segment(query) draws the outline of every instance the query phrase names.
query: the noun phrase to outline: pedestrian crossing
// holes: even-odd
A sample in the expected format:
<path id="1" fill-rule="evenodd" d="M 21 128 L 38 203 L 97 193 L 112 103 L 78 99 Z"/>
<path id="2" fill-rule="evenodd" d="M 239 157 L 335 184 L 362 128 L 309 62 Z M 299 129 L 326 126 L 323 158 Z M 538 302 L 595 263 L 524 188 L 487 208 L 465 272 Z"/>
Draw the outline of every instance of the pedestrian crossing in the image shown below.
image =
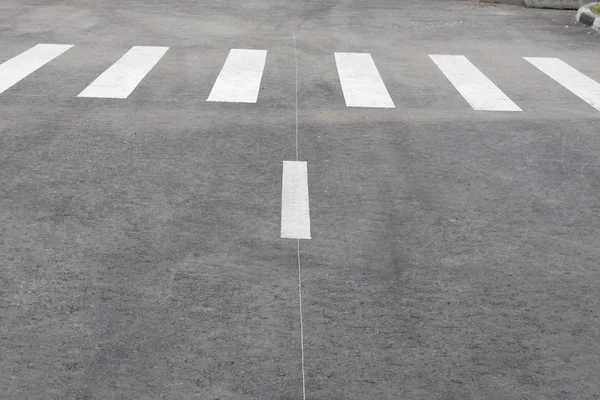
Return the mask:
<path id="1" fill-rule="evenodd" d="M 429 55 L 432 60 L 474 110 L 493 111 L 523 111 L 476 67 L 465 57 L 461 55 Z"/>
<path id="2" fill-rule="evenodd" d="M 334 53 L 340 80 L 347 107 L 395 108 L 394 103 L 389 94 L 373 60 L 371 55 L 366 53 Z"/>
<path id="3" fill-rule="evenodd" d="M 229 54 L 208 98 L 207 101 L 220 102 L 256 103 L 258 98 L 261 81 L 266 61 L 267 51 L 262 50 L 232 49 Z"/>
<path id="4" fill-rule="evenodd" d="M 73 45 L 45 44 L 39 44 L 17 56 L 1 64 L 0 65 L 0 94 L 13 86 L 54 59 L 73 47 Z"/>
<path id="5" fill-rule="evenodd" d="M 77 96 L 80 97 L 111 98 L 120 99 L 124 99 L 128 97 L 150 71 L 155 66 L 168 50 L 168 47 L 134 46 L 121 58 L 101 75 Z"/>
<path id="6" fill-rule="evenodd" d="M 556 58 L 526 57 L 527 61 L 564 87 L 595 108 L 600 111 L 600 84 L 578 71 L 561 60 Z"/>
<path id="7" fill-rule="evenodd" d="M 455 89 L 465 101 L 464 105 L 476 111 L 501 112 L 522 112 L 522 108 L 485 74 L 486 65 L 477 66 L 464 55 L 432 54 L 422 59 L 424 63 L 433 63 L 440 73 L 435 85 L 442 90 Z M 401 76 L 401 72 L 387 70 L 384 79 L 380 73 L 376 61 L 370 53 L 333 52 L 322 57 L 331 57 L 331 66 L 337 73 L 338 90 L 342 94 L 346 107 L 355 108 L 395 109 L 396 105 L 393 98 L 402 99 L 403 93 L 389 91 L 385 81 Z M 216 103 L 260 103 L 260 91 L 269 83 L 269 76 L 265 76 L 265 69 L 269 61 L 267 49 L 231 49 L 226 57 L 205 101 Z M 151 46 L 133 46 L 78 94 L 77 98 L 127 99 L 158 64 L 168 55 L 169 47 Z M 6 96 L 9 89 L 16 90 L 15 86 L 33 74 L 42 74 L 43 68 L 75 46 L 71 44 L 39 44 L 4 61 L 0 59 L 0 95 Z M 524 65 L 530 64 L 539 72 L 550 78 L 549 84 L 558 84 L 600 112 L 600 83 L 558 58 L 532 57 L 523 57 Z M 167 77 L 158 75 L 151 76 L 152 80 L 177 79 L 171 76 Z M 511 65 L 506 68 L 514 69 L 516 65 Z"/>

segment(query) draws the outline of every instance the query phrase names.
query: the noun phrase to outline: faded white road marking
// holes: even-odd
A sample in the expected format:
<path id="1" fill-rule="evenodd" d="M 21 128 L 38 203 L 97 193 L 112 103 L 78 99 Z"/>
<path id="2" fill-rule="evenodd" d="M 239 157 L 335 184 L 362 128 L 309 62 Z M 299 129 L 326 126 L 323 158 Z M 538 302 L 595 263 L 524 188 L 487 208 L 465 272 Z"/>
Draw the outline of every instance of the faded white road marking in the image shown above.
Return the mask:
<path id="1" fill-rule="evenodd" d="M 38 44 L 30 49 L 1 64 L 0 65 L 0 94 L 8 89 L 29 75 L 71 48 L 74 45 L 48 44 Z"/>
<path id="2" fill-rule="evenodd" d="M 283 161 L 282 199 L 281 224 L 281 237 L 295 239 L 311 239 L 310 226 L 309 197 L 308 191 L 307 170 L 307 163 L 304 161 Z"/>
<path id="3" fill-rule="evenodd" d="M 564 87 L 598 110 L 600 111 L 600 84 L 577 70 L 561 60 L 557 58 L 525 57 L 523 58 Z"/>
<path id="4" fill-rule="evenodd" d="M 267 50 L 232 49 L 229 54 L 207 100 L 211 102 L 227 102 L 250 103 L 256 103 L 258 98 L 259 91 L 267 55 Z"/>
<path id="5" fill-rule="evenodd" d="M 80 93 L 78 97 L 111 98 L 124 99 L 128 97 L 150 71 L 154 67 L 167 51 L 169 47 L 141 46 L 134 46 L 114 64 L 109 68 Z"/>
<path id="6" fill-rule="evenodd" d="M 430 55 L 430 57 L 440 70 L 455 87 L 458 91 L 475 110 L 496 111 L 523 111 L 476 67 L 465 57 L 461 55 Z"/>
<path id="7" fill-rule="evenodd" d="M 334 53 L 339 76 L 346 104 L 349 107 L 395 108 L 394 103 L 390 96 L 373 60 L 370 53 Z"/>

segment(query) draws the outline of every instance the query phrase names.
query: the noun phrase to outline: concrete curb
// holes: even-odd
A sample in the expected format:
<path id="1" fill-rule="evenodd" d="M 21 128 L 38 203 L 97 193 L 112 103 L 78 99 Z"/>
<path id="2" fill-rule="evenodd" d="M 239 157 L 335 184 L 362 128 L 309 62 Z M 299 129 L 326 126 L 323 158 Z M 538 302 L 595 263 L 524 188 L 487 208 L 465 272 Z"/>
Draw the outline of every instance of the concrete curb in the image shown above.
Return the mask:
<path id="1" fill-rule="evenodd" d="M 583 23 L 583 24 L 591 26 L 596 29 L 600 30 L 600 16 L 591 11 L 591 7 L 600 3 L 589 3 L 579 8 L 576 17 L 577 22 Z"/>
<path id="2" fill-rule="evenodd" d="M 576 10 L 583 5 L 590 0 L 479 0 L 480 2 L 493 3 L 499 3 L 525 6 L 531 8 L 563 9 L 571 9 Z"/>
<path id="3" fill-rule="evenodd" d="M 525 6 L 524 0 L 479 0 L 480 2 L 485 3 L 496 3 L 505 4 L 516 5 Z"/>
<path id="4" fill-rule="evenodd" d="M 538 8 L 561 9 L 577 9 L 585 4 L 586 0 L 524 0 L 525 6 L 532 8 Z"/>

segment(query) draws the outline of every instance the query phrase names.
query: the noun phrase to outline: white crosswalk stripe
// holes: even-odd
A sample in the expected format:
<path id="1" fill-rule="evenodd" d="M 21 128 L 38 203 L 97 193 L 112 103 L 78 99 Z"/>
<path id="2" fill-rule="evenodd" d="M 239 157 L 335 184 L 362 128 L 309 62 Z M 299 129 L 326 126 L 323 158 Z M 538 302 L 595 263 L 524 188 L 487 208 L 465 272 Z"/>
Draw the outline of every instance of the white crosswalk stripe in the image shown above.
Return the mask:
<path id="1" fill-rule="evenodd" d="M 13 86 L 20 81 L 46 64 L 73 47 L 73 45 L 53 44 L 38 44 L 32 48 L 5 62 L 0 65 L 0 94 Z"/>
<path id="2" fill-rule="evenodd" d="M 134 46 L 120 59 L 96 79 L 96 80 L 80 93 L 78 97 L 110 98 L 123 99 L 128 97 L 150 71 L 154 67 L 167 51 L 169 47 L 139 46 Z"/>
<path id="3" fill-rule="evenodd" d="M 523 58 L 564 87 L 598 110 L 600 111 L 600 84 L 577 70 L 561 60 L 557 58 L 525 57 Z"/>
<path id="4" fill-rule="evenodd" d="M 430 55 L 431 59 L 465 99 L 470 104 L 474 110 L 497 111 L 522 111 L 520 107 L 518 106 L 464 56 L 460 55 Z"/>
<path id="5" fill-rule="evenodd" d="M 229 54 L 207 100 L 213 102 L 256 103 L 258 98 L 260 86 L 267 56 L 267 50 L 232 49 Z"/>
<path id="6" fill-rule="evenodd" d="M 281 238 L 302 239 L 311 239 L 309 202 L 307 162 L 303 161 L 283 161 L 282 195 L 281 224 Z"/>
<path id="7" fill-rule="evenodd" d="M 395 108 L 395 104 L 391 98 L 374 62 L 370 53 L 334 53 L 339 76 L 346 104 L 349 107 L 393 108 Z"/>

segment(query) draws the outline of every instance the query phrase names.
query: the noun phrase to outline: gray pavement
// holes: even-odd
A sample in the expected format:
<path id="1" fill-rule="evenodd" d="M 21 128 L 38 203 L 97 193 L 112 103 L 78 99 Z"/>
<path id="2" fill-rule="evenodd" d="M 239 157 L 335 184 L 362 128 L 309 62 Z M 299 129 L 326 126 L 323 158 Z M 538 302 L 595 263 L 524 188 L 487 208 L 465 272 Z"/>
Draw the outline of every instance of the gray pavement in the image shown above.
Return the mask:
<path id="1" fill-rule="evenodd" d="M 143 1 L 3 0 L 0 4 L 0 64 L 40 43 L 74 44 L 72 48 L 0 95 L 0 214 L 2 218 L 0 276 L 0 398 L 8 400 L 85 399 L 303 399 L 298 262 L 301 266 L 306 399 L 600 399 L 600 238 L 600 112 L 529 64 L 521 57 L 557 57 L 599 83 L 600 34 L 574 23 L 574 13 L 457 1 L 343 0 Z M 518 113 L 475 111 L 429 59 L 428 54 L 463 54 L 524 110 Z M 215 103 L 205 101 L 231 48 L 269 50 L 257 104 Z M 169 46 L 169 50 L 127 99 L 77 98 L 80 92 L 134 45 Z M 346 108 L 333 52 L 371 53 L 396 109 Z M 312 240 L 298 241 L 280 238 L 282 161 L 296 158 L 308 162 Z M 299 121 L 296 147 L 296 110 Z"/>

